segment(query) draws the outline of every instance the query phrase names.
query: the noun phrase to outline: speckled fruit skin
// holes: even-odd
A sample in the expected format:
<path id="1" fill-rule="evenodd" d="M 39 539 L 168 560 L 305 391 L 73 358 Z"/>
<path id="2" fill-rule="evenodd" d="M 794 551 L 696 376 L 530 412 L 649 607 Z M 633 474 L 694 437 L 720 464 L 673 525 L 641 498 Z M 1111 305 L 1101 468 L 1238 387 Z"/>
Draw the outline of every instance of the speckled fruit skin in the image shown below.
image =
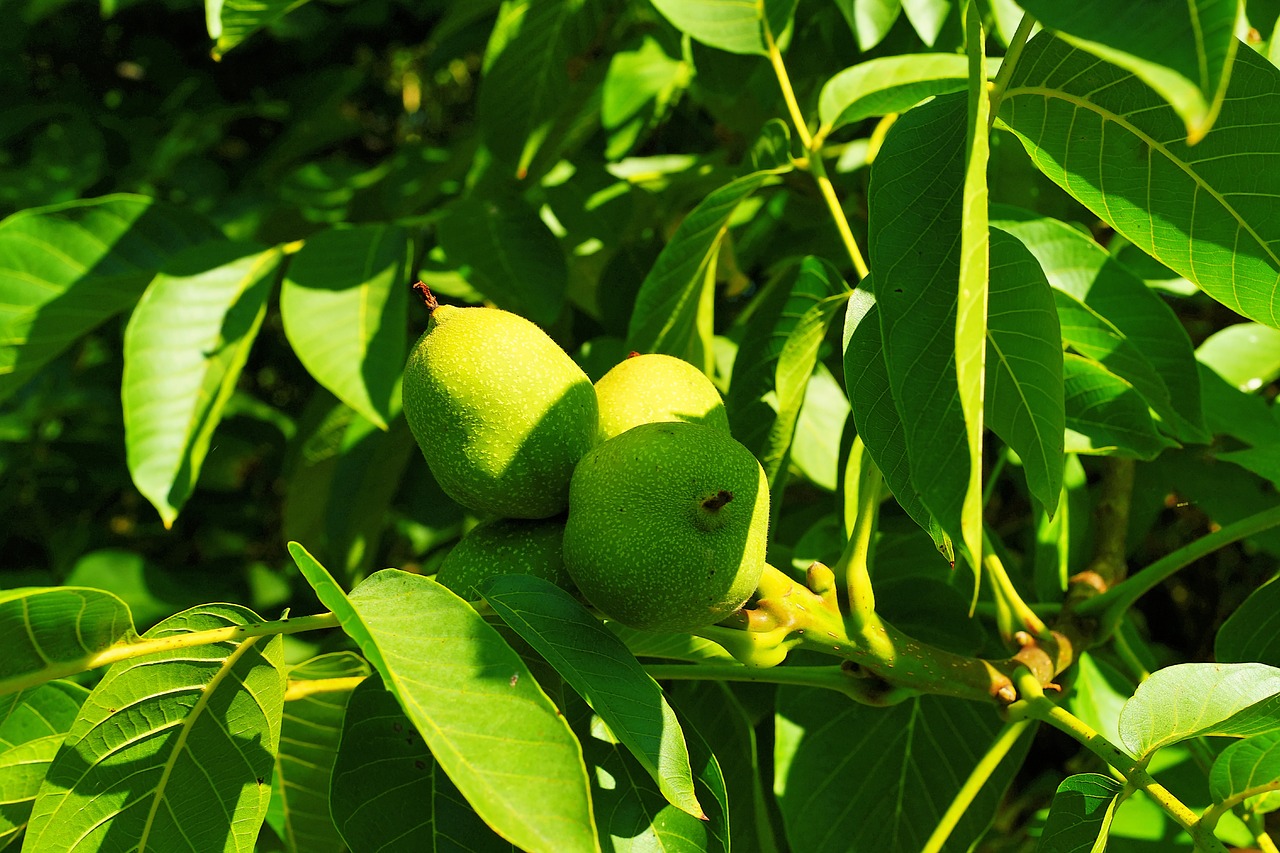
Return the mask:
<path id="1" fill-rule="evenodd" d="M 599 439 L 602 443 L 642 423 L 681 421 L 703 424 L 729 432 L 729 425 L 724 405 L 718 391 L 704 373 L 682 359 L 662 354 L 638 354 L 625 359 L 598 380 L 595 387 L 600 409 Z"/>
<path id="2" fill-rule="evenodd" d="M 755 590 L 764 567 L 769 511 L 768 483 L 762 468 L 749 451 L 722 430 L 698 424 L 671 422 L 639 425 L 599 446 L 581 460 L 573 476 L 564 542 L 565 564 L 583 596 L 606 616 L 636 629 L 686 631 L 717 622 L 741 607 Z"/>
<path id="3" fill-rule="evenodd" d="M 569 482 L 576 462 L 595 444 L 598 410 L 594 390 L 587 376 L 556 343 L 531 321 L 499 309 L 438 306 L 408 359 L 403 380 L 403 405 L 406 418 L 432 472 L 445 492 L 460 504 L 482 514 L 516 518 L 546 518 L 565 511 Z"/>
<path id="4" fill-rule="evenodd" d="M 565 520 L 562 516 L 550 519 L 534 520 L 501 518 L 484 521 L 471 530 L 449 553 L 441 563 L 436 578 L 439 583 L 465 598 L 472 600 L 478 599 L 477 587 L 490 577 L 506 574 L 528 574 L 547 580 L 570 591 L 575 587 L 563 563 L 562 544 Z"/>

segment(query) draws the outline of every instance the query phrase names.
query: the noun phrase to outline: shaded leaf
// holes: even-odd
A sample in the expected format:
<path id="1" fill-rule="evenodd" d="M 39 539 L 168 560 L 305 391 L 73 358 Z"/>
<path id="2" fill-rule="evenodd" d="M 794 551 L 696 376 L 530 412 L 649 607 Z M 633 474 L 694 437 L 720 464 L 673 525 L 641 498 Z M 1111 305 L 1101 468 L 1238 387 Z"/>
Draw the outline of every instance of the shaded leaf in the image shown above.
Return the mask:
<path id="1" fill-rule="evenodd" d="M 652 0 L 653 4 L 673 26 L 700 42 L 709 46 L 737 54 L 767 54 L 767 44 L 762 26 L 766 21 L 775 40 L 789 27 L 797 0 L 761 0 L 757 2 L 745 3 L 734 0 Z"/>
<path id="2" fill-rule="evenodd" d="M 486 823 L 518 846 L 539 853 L 572 853 L 598 850 L 579 743 L 518 655 L 466 602 L 428 578 L 389 569 L 374 573 L 347 597 L 321 565 L 296 542 L 288 547 L 305 578 L 380 674 L 455 785 Z"/>
<path id="3" fill-rule="evenodd" d="M 144 293 L 127 326 L 124 343 L 124 368 L 121 391 L 129 469 L 136 487 L 157 509 L 166 527 L 170 527 L 194 488 L 224 407 L 235 387 L 263 319 L 281 253 L 276 249 L 263 251 L 258 247 L 224 242 L 207 244 L 185 251 L 169 260 Z"/>
<path id="4" fill-rule="evenodd" d="M 91 668 L 95 659 L 111 647 L 137 642 L 138 638 L 127 606 L 116 596 L 99 590 L 73 587 L 19 589 L 0 592 L 0 636 L 8 637 L 4 655 L 0 655 L 0 694 L 6 694 L 50 680 Z"/>
<path id="5" fill-rule="evenodd" d="M 1107 836 L 1123 784 L 1109 777 L 1098 774 L 1088 773 L 1072 775 L 1060 783 L 1054 796 L 1046 822 L 1036 849 L 1037 853 L 1100 853 L 1104 850 Z"/>
<path id="6" fill-rule="evenodd" d="M 68 348 L 75 340 L 135 303 L 153 276 L 171 255 L 194 245 L 216 239 L 221 235 L 207 222 L 189 211 L 139 196 L 115 195 L 22 211 L 0 221 L 0 401 L 9 396 L 47 362 Z"/>
<path id="7" fill-rule="evenodd" d="M 241 43 L 254 32 L 275 22 L 291 11 L 304 4 L 308 0 L 204 0 L 208 34 L 215 42 L 212 52 L 213 59 L 219 60 L 231 49 Z"/>
<path id="8" fill-rule="evenodd" d="M 711 301 L 717 256 L 731 217 L 739 204 L 768 182 L 776 171 L 763 171 L 745 175 L 712 192 L 685 217 L 642 282 L 628 328 L 627 345 L 630 350 L 644 353 L 657 352 L 681 358 L 711 373 Z"/>
<path id="9" fill-rule="evenodd" d="M 1280 668 L 1254 663 L 1226 664 L 1177 664 L 1158 670 L 1142 683 L 1121 712 L 1119 730 L 1123 743 L 1135 757 L 1144 758 L 1160 747 L 1194 737 L 1218 735 L 1244 737 L 1280 729 Z"/>
<path id="10" fill-rule="evenodd" d="M 106 849 L 213 850 L 251 850 L 268 803 L 273 755 L 278 745 L 284 689 L 282 642 L 279 636 L 170 649 L 112 665 L 90 696 L 53 761 L 37 797 L 26 840 L 30 849 L 81 851 Z M 234 604 L 202 605 L 169 618 L 147 633 L 147 638 L 178 637 L 195 632 L 260 622 L 258 615 Z"/>
<path id="11" fill-rule="evenodd" d="M 1261 789 L 1280 790 L 1280 731 L 1255 736 L 1228 746 L 1215 760 L 1209 774 L 1210 790 L 1215 800 L 1220 802 L 1247 793 L 1261 793 Z"/>
<path id="12" fill-rule="evenodd" d="M 1150 415 L 1145 401 L 1130 384 L 1098 363 L 1068 352 L 1064 357 L 1064 381 L 1066 437 L 1065 450 L 1073 453 L 1113 455 L 1149 460 L 1174 443 L 1159 434 Z"/>
<path id="13" fill-rule="evenodd" d="M 369 675 L 371 669 L 364 660 L 349 652 L 338 652 L 319 656 L 289 668 L 279 751 L 275 758 L 272 798 L 266 820 L 275 826 L 287 849 L 293 853 L 342 853 L 343 844 L 330 813 L 330 790 L 331 774 L 342 730 L 344 713 L 355 685 L 341 681 L 332 689 L 317 689 L 315 682 L 330 679 L 358 679 Z"/>
<path id="14" fill-rule="evenodd" d="M 54 681 L 0 699 L 0 850 L 15 841 L 26 827 L 35 799 L 49 766 L 90 691 L 71 682 Z"/>
<path id="15" fill-rule="evenodd" d="M 1215 637 L 1214 646 L 1215 658 L 1220 662 L 1256 662 L 1280 667 L 1280 579 L 1272 579 L 1269 583 L 1254 591 L 1231 615 L 1222 625 Z"/>
<path id="16" fill-rule="evenodd" d="M 910 54 L 870 59 L 839 72 L 824 84 L 819 99 L 819 113 L 823 128 L 828 132 L 870 117 L 905 111 L 928 97 L 965 90 L 969 61 L 964 56 L 952 54 Z"/>
<path id="17" fill-rule="evenodd" d="M 407 292 L 404 270 L 408 248 L 407 233 L 395 226 L 369 225 L 325 230 L 312 235 L 291 259 L 280 295 L 280 308 L 286 336 L 298 357 L 311 375 L 322 385 L 365 418 L 384 430 L 399 407 L 400 378 L 406 355 L 405 333 Z"/>
<path id="18" fill-rule="evenodd" d="M 543 657 L 592 708 L 657 783 L 667 801 L 695 817 L 706 818 L 696 798 L 686 742 L 675 715 L 657 683 L 647 675 L 623 642 L 563 589 L 531 574 L 496 576 L 482 587 L 482 594 L 499 616 Z"/>
<path id="19" fill-rule="evenodd" d="M 69 730 L 89 692 L 86 688 L 69 681 L 57 680 L 0 697 L 0 750 L 37 738 L 64 733 Z"/>
<path id="20" fill-rule="evenodd" d="M 1066 41 L 1133 73 L 1170 103 L 1182 119 L 1193 142 L 1203 137 L 1212 125 L 1224 95 L 1238 44 L 1234 34 L 1238 0 L 1198 0 L 1174 5 L 1157 0 L 1135 0 L 1118 7 L 1103 0 L 1063 3 L 1056 0 L 1026 0 L 1021 5 L 1032 17 Z"/>
<path id="21" fill-rule="evenodd" d="M 560 244 L 532 207 L 519 198 L 486 199 L 472 196 L 455 203 L 439 225 L 438 237 L 450 263 L 461 268 L 468 282 L 501 307 L 523 316 L 544 327 L 553 323 L 561 312 L 568 280 L 568 267 Z"/>
<path id="22" fill-rule="evenodd" d="M 1202 288 L 1206 293 L 1246 317 L 1280 328 L 1280 221 L 1271 214 L 1280 191 L 1280 169 L 1239 167 L 1240 162 L 1268 163 L 1280 155 L 1280 70 L 1248 49 L 1237 54 L 1223 107 L 1212 132 L 1192 148 L 1186 144 L 1184 127 L 1175 112 L 1136 77 L 1043 32 L 1028 43 L 1000 106 L 999 120 L 1017 134 L 1038 168 L 1132 243 Z"/>

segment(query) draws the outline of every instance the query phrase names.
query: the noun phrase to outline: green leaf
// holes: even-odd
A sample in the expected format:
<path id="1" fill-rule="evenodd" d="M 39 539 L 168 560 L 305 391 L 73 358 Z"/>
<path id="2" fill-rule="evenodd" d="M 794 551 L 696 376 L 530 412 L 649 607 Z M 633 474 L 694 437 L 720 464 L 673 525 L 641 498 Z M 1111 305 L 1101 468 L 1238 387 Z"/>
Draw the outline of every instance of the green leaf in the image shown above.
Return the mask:
<path id="1" fill-rule="evenodd" d="M 1239 0 L 1196 0 L 1172 5 L 1161 0 L 1135 0 L 1118 7 L 1104 0 L 1063 3 L 1058 0 L 1026 0 L 1021 4 L 1028 14 L 1065 41 L 1129 71 L 1151 87 L 1179 113 L 1192 144 L 1202 138 L 1212 125 L 1224 98 L 1238 44 L 1234 34 Z"/>
<path id="2" fill-rule="evenodd" d="M 388 569 L 373 574 L 348 596 L 302 546 L 291 542 L 288 549 L 309 583 L 380 674 L 450 778 L 487 824 L 519 847 L 538 853 L 569 853 L 598 850 L 579 743 L 518 655 L 466 602 L 428 578 Z"/>
<path id="3" fill-rule="evenodd" d="M 1145 401 L 1130 384 L 1097 362 L 1068 352 L 1063 363 L 1066 435 L 1065 450 L 1072 453 L 1111 455 L 1150 460 L 1175 443 L 1159 435 Z"/>
<path id="4" fill-rule="evenodd" d="M 735 663 L 736 659 L 716 643 L 687 633 L 667 633 L 632 629 L 615 622 L 608 622 L 607 627 L 622 640 L 633 656 L 693 662 Z"/>
<path id="5" fill-rule="evenodd" d="M 384 688 L 381 678 L 375 673 L 352 691 L 342 723 L 341 741 L 334 763 L 330 793 L 333 818 L 352 853 L 417 853 L 423 849 L 453 849 L 482 853 L 514 853 L 516 848 L 498 836 L 478 817 L 442 769 L 401 708 L 394 694 Z"/>
<path id="6" fill-rule="evenodd" d="M 25 210 L 0 221 L 0 400 L 7 398 L 42 367 L 90 330 L 134 304 L 152 277 L 171 255 L 191 246 L 220 237 L 210 224 L 191 212 L 139 196 L 113 195 L 100 198 Z"/>
<path id="7" fill-rule="evenodd" d="M 1280 729 L 1280 668 L 1254 663 L 1224 664 L 1205 663 L 1173 665 L 1157 671 L 1141 684 L 1121 712 L 1119 729 L 1122 741 L 1134 756 L 1143 759 L 1161 747 L 1194 737 L 1217 736 L 1245 737 Z"/>
<path id="8" fill-rule="evenodd" d="M 823 362 L 818 362 L 808 380 L 790 448 L 790 461 L 796 470 L 816 486 L 834 493 L 839 485 L 840 441 L 851 411 L 842 386 Z M 781 476 L 776 479 L 771 494 L 778 494 L 777 508 L 783 506 L 782 494 L 787 482 Z M 843 304 L 845 296 L 838 299 Z"/>
<path id="9" fill-rule="evenodd" d="M 713 191 L 686 216 L 647 274 L 637 295 L 627 334 L 627 345 L 630 350 L 645 353 L 663 353 L 682 358 L 710 374 L 712 367 L 711 334 L 711 310 L 717 257 L 731 218 L 740 204 L 772 179 L 777 170 L 749 173 Z"/>
<path id="10" fill-rule="evenodd" d="M 836 4 L 848 22 L 857 40 L 859 50 L 866 52 L 880 43 L 889 32 L 901 12 L 901 0 L 836 0 Z"/>
<path id="11" fill-rule="evenodd" d="M 275 757 L 273 792 L 267 819 L 274 826 L 291 853 L 342 853 L 343 844 L 330 813 L 329 795 L 332 770 L 342 730 L 344 713 L 355 685 L 342 681 L 332 688 L 312 683 L 329 679 L 358 679 L 369 675 L 370 667 L 361 657 L 349 652 L 338 652 L 319 656 L 289 668 L 279 752 Z"/>
<path id="12" fill-rule="evenodd" d="M 845 69 L 829 79 L 823 86 L 819 99 L 819 113 L 823 130 L 828 132 L 870 117 L 905 111 L 931 96 L 965 90 L 968 71 L 968 58 L 960 55 L 934 53 L 930 54 L 911 54 L 874 58 Z"/>
<path id="13" fill-rule="evenodd" d="M 214 59 L 219 60 L 231 49 L 241 43 L 254 32 L 275 22 L 303 4 L 308 0 L 205 0 L 206 25 L 210 38 L 216 41 L 211 52 Z"/>
<path id="14" fill-rule="evenodd" d="M 116 596 L 99 590 L 73 587 L 19 589 L 0 592 L 0 636 L 7 637 L 5 654 L 0 657 L 0 696 L 43 682 L 93 668 L 95 659 L 113 647 L 137 642 L 138 638 L 127 606 Z"/>
<path id="15" fill-rule="evenodd" d="M 933 828 L 1000 728 L 1000 721 L 984 709 L 970 702 L 929 695 L 886 708 L 873 708 L 852 703 L 837 694 L 815 688 L 779 688 L 774 785 L 792 851 L 796 853 L 831 853 L 835 851 L 912 851 L 922 849 Z M 1025 736 L 997 767 L 955 827 L 943 852 L 966 851 L 985 831 L 1031 740 Z"/>
<path id="16" fill-rule="evenodd" d="M 460 267 L 468 282 L 501 307 L 523 316 L 544 327 L 552 324 L 562 311 L 568 279 L 568 267 L 560 244 L 532 207 L 518 197 L 480 198 L 472 196 L 453 204 L 438 227 L 438 237 L 450 264 Z"/>
<path id="17" fill-rule="evenodd" d="M 408 243 L 406 233 L 397 226 L 369 225 L 327 230 L 312 235 L 291 259 L 279 301 L 286 336 L 301 362 L 318 382 L 372 423 L 384 430 L 399 407 L 400 378 L 406 355 L 405 337 L 407 289 L 404 279 Z"/>
<path id="18" fill-rule="evenodd" d="M 1134 386 L 1161 418 L 1165 429 L 1172 435 L 1190 443 L 1208 442 L 1195 357 L 1187 332 L 1171 308 L 1136 276 L 1082 231 L 1063 222 L 1002 206 L 995 226 L 1021 240 L 1036 258 L 1054 290 L 1064 341 L 1080 354 L 1099 362 Z"/>
<path id="19" fill-rule="evenodd" d="M 952 0 L 901 0 L 902 7 L 912 26 L 925 44 L 931 47 L 934 45 L 953 6 Z"/>
<path id="20" fill-rule="evenodd" d="M 1035 853 L 1102 853 L 1106 848 L 1106 839 L 1123 785 L 1110 777 L 1091 773 L 1072 775 L 1060 783 L 1055 794 Z"/>
<path id="21" fill-rule="evenodd" d="M 568 593 L 548 581 L 528 575 L 496 576 L 481 588 L 482 595 L 500 617 L 541 655 L 595 711 L 619 740 L 655 780 L 667 801 L 696 818 L 707 819 L 695 795 L 687 745 L 679 724 L 659 685 L 646 673 L 620 639 L 591 614 Z"/>
<path id="22" fill-rule="evenodd" d="M 639 48 L 632 51 L 621 51 L 613 55 L 601 92 L 600 118 L 602 126 L 611 133 L 605 156 L 606 161 L 616 161 L 632 150 L 646 130 L 663 119 L 681 91 L 688 87 L 692 76 L 692 66 L 688 61 L 671 58 L 657 41 L 646 34 Z"/>
<path id="23" fill-rule="evenodd" d="M 724 778 L 716 759 L 692 727 L 688 727 L 690 756 L 700 800 L 707 804 L 708 820 L 700 820 L 668 803 L 653 780 L 598 715 L 574 695 L 566 699 L 566 713 L 583 746 L 583 751 L 592 781 L 592 794 L 602 847 L 621 853 L 639 853 L 656 850 L 678 853 L 729 853 L 729 841 Z"/>
<path id="24" fill-rule="evenodd" d="M 963 541 L 962 519 L 970 478 L 970 454 L 957 377 L 956 329 L 961 254 L 967 97 L 962 93 L 941 96 L 906 113 L 895 123 L 873 165 L 869 190 L 869 265 L 875 272 L 875 293 L 892 396 L 903 426 L 911 480 L 924 506 L 953 540 Z"/>
<path id="25" fill-rule="evenodd" d="M 1183 126 L 1171 108 L 1135 77 L 1043 32 L 1028 43 L 1001 104 L 999 117 L 1019 138 L 1039 169 L 1134 244 L 1240 314 L 1273 327 L 1280 327 L 1280 223 L 1272 212 L 1280 192 L 1280 170 L 1239 168 L 1242 162 L 1266 162 L 1280 154 L 1280 70 L 1249 50 L 1239 52 L 1215 130 L 1192 148 L 1185 143 Z"/>
<path id="26" fill-rule="evenodd" d="M 254 637 L 238 643 L 226 642 L 160 651 L 113 665 L 92 692 L 52 764 L 36 799 L 26 843 L 33 850 L 83 851 L 124 848 L 142 850 L 251 850 L 269 800 L 273 755 L 278 747 L 285 682 L 281 639 Z M 172 616 L 147 633 L 147 638 L 180 637 L 193 632 L 261 622 L 260 616 L 238 605 L 212 603 Z"/>
<path id="27" fill-rule="evenodd" d="M 768 55 L 768 44 L 764 32 L 765 24 L 776 41 L 789 26 L 796 6 L 796 0 L 759 0 L 747 3 L 736 0 L 652 0 L 653 4 L 672 25 L 701 43 L 733 53 Z"/>
<path id="28" fill-rule="evenodd" d="M 1280 330 L 1254 323 L 1245 323 L 1229 326 L 1210 335 L 1196 350 L 1195 358 L 1242 391 L 1254 392 L 1280 377 Z"/>
<path id="29" fill-rule="evenodd" d="M 985 379 L 987 372 L 989 286 L 991 259 L 990 230 L 988 224 L 989 96 L 984 68 L 985 56 L 980 13 L 975 3 L 965 9 L 969 72 L 968 89 L 967 127 L 964 154 L 964 178 L 961 207 L 959 261 L 959 288 L 954 339 L 956 375 L 968 446 L 967 486 L 963 502 L 960 532 L 972 558 L 975 571 L 974 601 L 977 597 L 977 566 L 983 551 L 983 452 L 985 425 Z"/>
<path id="30" fill-rule="evenodd" d="M 1032 495 L 1051 515 L 1057 508 L 1063 481 L 1063 441 L 1065 422 L 1061 335 L 1052 292 L 1035 258 L 1017 240 L 999 231 L 991 232 L 989 313 L 987 322 L 986 409 L 988 425 L 1018 454 Z"/>
<path id="31" fill-rule="evenodd" d="M 1280 489 L 1280 443 L 1273 443 L 1262 446 L 1250 448 L 1243 450 L 1217 454 L 1217 458 L 1240 466 L 1270 481 Z"/>
<path id="32" fill-rule="evenodd" d="M 1037 598 L 1041 601 L 1059 601 L 1067 589 L 1073 570 L 1080 562 L 1080 549 L 1075 543 L 1082 542 L 1087 534 L 1091 508 L 1087 487 L 1086 475 L 1077 455 L 1070 454 L 1065 456 L 1062 493 L 1055 514 L 1050 518 L 1042 507 L 1035 510 L 1035 545 L 1032 557 L 1034 586 Z"/>
<path id="33" fill-rule="evenodd" d="M 920 527 L 929 532 L 937 547 L 945 553 L 950 551 L 949 539 L 940 529 L 923 503 L 911 479 L 903 421 L 894 400 L 883 353 L 881 327 L 878 310 L 865 286 L 854 292 L 846 314 L 844 362 L 845 379 L 855 427 L 898 503 Z"/>
<path id="34" fill-rule="evenodd" d="M 0 699 L 0 850 L 13 841 L 26 827 L 35 799 L 49 766 L 90 691 L 71 682 L 53 681 Z"/>
<path id="35" fill-rule="evenodd" d="M 265 313 L 281 251 L 223 242 L 199 246 L 172 257 L 152 282 L 133 313 L 125 333 L 121 395 L 130 472 L 137 488 L 155 507 L 168 529 L 193 491 L 223 409 L 234 390 Z"/>
<path id="36" fill-rule="evenodd" d="M 603 0 L 507 0 L 501 7 L 485 53 L 477 110 L 481 131 L 490 150 L 501 159 L 514 164 L 516 177 L 523 179 L 540 148 L 551 135 L 552 125 L 563 109 L 572 105 L 571 90 L 577 74 L 571 70 L 582 63 L 602 24 L 605 11 Z"/>
<path id="37" fill-rule="evenodd" d="M 1280 579 L 1274 579 L 1253 592 L 1231 615 L 1222 625 L 1215 637 L 1214 645 L 1215 659 L 1221 662 L 1256 662 L 1280 667 Z"/>
<path id="38" fill-rule="evenodd" d="M 1280 731 L 1255 736 L 1228 746 L 1215 760 L 1209 774 L 1210 790 L 1215 800 L 1219 802 L 1246 794 L 1280 789 Z"/>
<path id="39" fill-rule="evenodd" d="M 1136 686 L 1132 679 L 1126 676 L 1110 664 L 1094 655 L 1087 652 L 1081 654 L 1078 663 L 1078 674 L 1067 697 L 1067 709 L 1085 723 L 1113 743 L 1120 742 L 1119 719 L 1124 705 L 1133 694 Z"/>

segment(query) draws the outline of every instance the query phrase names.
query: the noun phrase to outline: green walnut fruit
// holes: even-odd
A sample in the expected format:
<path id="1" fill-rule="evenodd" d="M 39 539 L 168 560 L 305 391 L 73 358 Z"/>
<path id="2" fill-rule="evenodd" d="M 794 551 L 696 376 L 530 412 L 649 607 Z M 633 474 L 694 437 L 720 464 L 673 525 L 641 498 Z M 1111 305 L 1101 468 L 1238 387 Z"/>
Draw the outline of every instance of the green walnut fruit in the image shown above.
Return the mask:
<path id="1" fill-rule="evenodd" d="M 598 380 L 595 387 L 600 409 L 599 440 L 605 441 L 643 423 L 679 421 L 703 424 L 729 432 L 729 425 L 724 405 L 718 391 L 705 374 L 685 361 L 664 354 L 633 354 Z"/>
<path id="2" fill-rule="evenodd" d="M 583 596 L 605 615 L 634 629 L 686 631 L 720 621 L 743 605 L 756 588 L 764 567 L 769 511 L 768 483 L 760 465 L 748 450 L 722 430 L 699 424 L 670 422 L 639 425 L 597 447 L 580 461 L 572 479 L 569 514 L 564 537 L 564 558 L 567 569 Z"/>
<path id="3" fill-rule="evenodd" d="M 484 521 L 471 530 L 449 553 L 441 563 L 436 579 L 439 583 L 465 598 L 472 600 L 478 598 L 477 588 L 490 577 L 506 574 L 525 574 L 537 576 L 566 589 L 573 589 L 573 583 L 564 566 L 562 551 L 564 518 L 534 520 L 498 518 Z"/>
<path id="4" fill-rule="evenodd" d="M 520 316 L 498 309 L 437 306 L 427 291 L 427 305 L 432 312 L 428 327 L 410 353 L 403 378 L 403 407 L 407 421 L 435 478 L 450 498 L 480 514 L 516 518 L 546 518 L 563 512 L 567 506 L 569 482 L 576 462 L 595 444 L 598 415 L 596 396 L 590 380 L 569 356 L 536 325 Z"/>

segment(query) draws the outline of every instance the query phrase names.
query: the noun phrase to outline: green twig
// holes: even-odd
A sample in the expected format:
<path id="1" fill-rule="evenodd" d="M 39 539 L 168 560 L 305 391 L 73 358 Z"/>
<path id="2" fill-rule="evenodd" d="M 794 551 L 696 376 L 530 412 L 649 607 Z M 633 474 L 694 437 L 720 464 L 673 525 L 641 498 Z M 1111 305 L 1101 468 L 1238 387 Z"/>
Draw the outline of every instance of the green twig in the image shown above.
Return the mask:
<path id="1" fill-rule="evenodd" d="M 1002 100 L 1035 22 L 1031 15 L 1024 13 L 1012 38 L 990 90 L 990 111 L 988 119 L 989 125 L 994 123 Z"/>
<path id="2" fill-rule="evenodd" d="M 955 827 L 967 811 L 980 791 L 1025 730 L 1030 724 L 1029 720 L 1007 722 L 1003 727 L 955 796 L 922 849 L 920 853 L 939 853 L 949 838 Z"/>
<path id="3" fill-rule="evenodd" d="M 1015 683 L 1022 700 L 1010 709 L 1012 719 L 1027 717 L 1042 720 L 1071 736 L 1123 775 L 1127 783 L 1145 792 L 1190 835 L 1198 848 L 1209 853 L 1227 853 L 1227 848 L 1213 835 L 1211 827 L 1203 825 L 1194 812 L 1153 778 L 1146 770 L 1143 763 L 1121 751 L 1106 738 L 1081 720 L 1045 697 L 1040 684 L 1030 672 L 1023 671 L 1015 675 Z"/>
<path id="4" fill-rule="evenodd" d="M 227 642 L 238 642 L 253 637 L 295 633 L 339 626 L 338 618 L 332 612 L 310 616 L 293 618 L 142 639 L 133 642 L 114 645 L 97 653 L 73 660 L 57 662 L 41 670 L 0 680 L 0 695 L 19 691 L 45 682 L 150 654 Z"/>

